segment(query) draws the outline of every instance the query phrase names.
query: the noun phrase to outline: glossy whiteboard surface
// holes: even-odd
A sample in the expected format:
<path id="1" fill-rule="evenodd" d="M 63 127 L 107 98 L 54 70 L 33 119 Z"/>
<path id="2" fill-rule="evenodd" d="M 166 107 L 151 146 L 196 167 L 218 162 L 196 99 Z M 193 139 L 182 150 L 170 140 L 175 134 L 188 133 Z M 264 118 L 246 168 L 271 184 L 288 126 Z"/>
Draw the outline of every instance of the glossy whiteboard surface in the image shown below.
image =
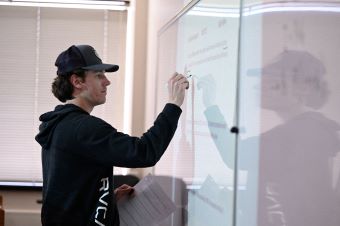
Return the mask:
<path id="1" fill-rule="evenodd" d="M 340 226 L 340 132 L 340 76 L 340 2 L 326 2 L 250 1 L 238 2 L 216 0 L 198 2 L 159 33 L 156 91 L 157 95 L 156 113 L 163 108 L 167 95 L 165 83 L 174 71 L 190 75 L 190 85 L 177 131 L 168 151 L 155 168 L 155 174 L 170 178 L 168 185 L 169 194 L 176 203 L 178 209 L 164 225 L 302 226 Z M 229 132 L 233 126 L 239 129 L 239 134 Z"/>
<path id="2" fill-rule="evenodd" d="M 189 76 L 190 87 L 187 91 L 187 97 L 182 107 L 183 112 L 174 138 L 164 157 L 156 166 L 155 173 L 181 179 L 186 185 L 186 190 L 182 191 L 176 190 L 185 194 L 185 203 L 181 203 L 184 220 L 179 225 L 232 225 L 234 185 L 234 159 L 236 135 L 229 132 L 229 128 L 235 124 L 237 84 L 236 86 L 239 19 L 238 17 L 227 18 L 221 13 L 216 16 L 213 10 L 217 7 L 221 10 L 225 10 L 226 4 L 221 2 L 217 5 L 207 1 L 201 1 L 188 11 L 159 35 L 159 43 L 157 80 L 157 111 L 161 110 L 166 99 L 167 95 L 165 84 L 175 70 Z M 173 199 L 181 195 L 172 192 Z M 176 215 L 172 222 L 176 226 Z M 236 13 L 240 10 L 237 4 Z M 172 183 L 175 188 L 176 180 Z"/>
<path id="3" fill-rule="evenodd" d="M 299 226 L 304 225 L 315 226 L 326 225 L 333 226 L 340 225 L 340 201 L 339 160 L 340 142 L 339 138 L 340 124 L 340 79 L 339 74 L 340 44 L 339 33 L 340 19 L 340 6 L 338 2 L 273 2 L 255 4 L 245 0 L 243 7 L 240 60 L 240 127 L 245 128 L 238 138 L 238 169 L 247 173 L 246 189 L 237 191 L 237 225 L 248 226 L 255 225 L 268 226 L 274 225 Z"/>

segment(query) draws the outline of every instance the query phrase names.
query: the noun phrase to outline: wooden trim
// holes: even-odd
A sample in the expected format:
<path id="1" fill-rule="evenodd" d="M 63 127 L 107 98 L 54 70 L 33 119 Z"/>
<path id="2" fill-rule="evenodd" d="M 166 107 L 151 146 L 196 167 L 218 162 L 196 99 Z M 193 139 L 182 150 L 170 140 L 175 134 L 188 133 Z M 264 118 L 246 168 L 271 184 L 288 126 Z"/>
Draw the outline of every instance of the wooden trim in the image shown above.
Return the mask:
<path id="1" fill-rule="evenodd" d="M 0 196 L 0 226 L 4 226 L 5 220 L 5 212 L 3 208 L 3 199 L 1 195 Z"/>

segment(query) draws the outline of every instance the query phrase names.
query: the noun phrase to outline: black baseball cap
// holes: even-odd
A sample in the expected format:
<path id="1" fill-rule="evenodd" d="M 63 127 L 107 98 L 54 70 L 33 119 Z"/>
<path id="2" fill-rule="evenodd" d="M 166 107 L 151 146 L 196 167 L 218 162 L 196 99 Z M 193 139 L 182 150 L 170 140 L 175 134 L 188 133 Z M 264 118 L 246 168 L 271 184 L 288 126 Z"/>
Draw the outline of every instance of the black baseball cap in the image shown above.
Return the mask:
<path id="1" fill-rule="evenodd" d="M 63 75 L 78 69 L 91 70 L 99 71 L 112 72 L 118 71 L 119 67 L 118 65 L 110 64 L 104 64 L 93 47 L 89 45 L 72 45 L 71 47 L 59 54 L 54 65 L 58 68 L 57 73 L 59 75 Z"/>

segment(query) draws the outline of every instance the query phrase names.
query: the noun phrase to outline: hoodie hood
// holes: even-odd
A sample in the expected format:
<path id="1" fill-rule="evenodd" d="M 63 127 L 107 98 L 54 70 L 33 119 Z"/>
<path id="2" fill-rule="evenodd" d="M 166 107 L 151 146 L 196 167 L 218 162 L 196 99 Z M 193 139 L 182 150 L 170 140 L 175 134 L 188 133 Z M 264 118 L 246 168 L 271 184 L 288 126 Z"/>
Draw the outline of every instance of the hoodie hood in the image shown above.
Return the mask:
<path id="1" fill-rule="evenodd" d="M 86 114 L 89 114 L 81 108 L 75 105 L 71 104 L 68 104 L 64 105 L 59 105 L 55 107 L 54 111 L 52 111 L 42 114 L 38 119 L 42 122 L 39 127 L 39 133 L 35 136 L 35 140 L 45 149 L 49 147 L 51 139 L 52 139 L 54 131 L 59 122 L 67 115 L 72 112 L 80 111 Z"/>

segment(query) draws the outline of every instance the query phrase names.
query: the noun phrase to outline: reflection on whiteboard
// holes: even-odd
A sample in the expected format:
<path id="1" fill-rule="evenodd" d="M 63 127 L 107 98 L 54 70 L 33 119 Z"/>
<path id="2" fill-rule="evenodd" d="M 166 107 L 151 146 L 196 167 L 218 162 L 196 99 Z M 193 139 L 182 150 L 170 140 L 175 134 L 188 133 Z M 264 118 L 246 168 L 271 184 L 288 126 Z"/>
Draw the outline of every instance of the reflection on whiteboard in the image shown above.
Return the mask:
<path id="1" fill-rule="evenodd" d="M 181 116 L 177 131 L 168 151 L 156 167 L 156 173 L 161 174 L 170 174 L 174 177 L 182 177 L 187 184 L 198 189 L 189 192 L 188 203 L 188 225 L 207 225 L 202 222 L 198 224 L 204 211 L 214 217 L 208 217 L 210 225 L 231 225 L 232 219 L 232 203 L 234 166 L 235 136 L 229 132 L 229 127 L 234 124 L 235 116 L 235 103 L 236 87 L 238 18 L 209 17 L 189 15 L 185 15 L 176 24 L 161 35 L 160 40 L 158 75 L 158 87 L 166 82 L 173 71 L 193 75 L 189 78 L 190 86 L 185 101 L 182 106 L 183 112 Z M 158 90 L 159 107 L 165 97 L 165 91 Z M 208 192 L 216 191 L 216 197 Z M 218 109 L 218 113 L 214 113 L 211 109 Z M 177 50 L 172 53 L 172 47 Z"/>
<path id="2" fill-rule="evenodd" d="M 176 66 L 178 71 L 182 71 L 191 74 L 190 83 L 190 88 L 187 93 L 188 95 L 184 106 L 183 119 L 180 125 L 181 133 L 178 133 L 173 144 L 175 157 L 173 169 L 177 169 L 176 165 L 181 163 L 175 160 L 181 160 L 181 153 L 183 149 L 182 143 L 192 150 L 192 168 L 191 175 L 186 175 L 191 182 L 201 184 L 209 175 L 220 184 L 227 186 L 232 185 L 233 179 L 233 165 L 226 165 L 219 153 L 228 153 L 231 162 L 233 162 L 234 148 L 234 137 L 228 137 L 228 125 L 234 124 L 234 114 L 236 83 L 237 35 L 233 32 L 238 29 L 238 19 L 233 19 L 193 16 L 187 16 L 179 21 L 178 32 L 178 48 L 176 57 L 177 61 Z M 224 116 L 223 121 L 219 121 L 216 118 L 212 119 L 206 117 L 206 111 L 212 106 L 218 106 Z M 214 133 L 210 128 L 217 130 L 223 130 L 224 134 L 221 138 L 220 133 Z M 210 162 L 215 164 L 207 164 Z"/>
<path id="3" fill-rule="evenodd" d="M 284 50 L 269 64 L 259 70 L 248 70 L 248 76 L 261 76 L 261 105 L 262 109 L 275 112 L 282 121 L 282 123 L 261 134 L 260 141 L 261 158 L 259 164 L 259 214 L 258 225 L 308 225 L 313 226 L 322 225 L 326 222 L 333 222 L 327 225 L 340 225 L 340 218 L 338 212 L 340 206 L 338 200 L 334 199 L 335 194 L 332 188 L 331 161 L 340 149 L 340 141 L 336 133 L 340 130 L 339 124 L 317 111 L 326 103 L 329 95 L 328 85 L 325 78 L 326 71 L 322 62 L 307 51 Z M 320 210 L 321 204 L 325 203 Z"/>
<path id="4" fill-rule="evenodd" d="M 239 147 L 239 167 L 248 172 L 247 189 L 239 194 L 240 213 L 245 215 L 239 217 L 238 224 L 242 226 L 255 225 L 271 226 L 276 225 L 288 225 L 292 226 L 307 225 L 313 226 L 322 225 L 326 222 L 330 225 L 340 225 L 340 218 L 338 212 L 340 204 L 336 197 L 335 190 L 332 186 L 331 162 L 340 149 L 340 141 L 337 134 L 340 129 L 340 125 L 318 111 L 327 101 L 329 94 L 328 84 L 325 75 L 326 71 L 322 62 L 307 51 L 285 50 L 280 53 L 268 64 L 262 68 L 248 70 L 247 76 L 260 80 L 261 112 L 260 126 L 269 127 L 265 124 L 275 124 L 269 129 L 263 130 L 259 135 L 242 140 Z M 257 210 L 252 206 L 248 205 L 249 201 L 254 199 L 254 190 L 258 190 L 258 199 Z M 266 117 L 268 112 L 275 113 L 280 122 L 270 120 Z M 253 151 L 254 144 L 259 142 L 260 158 Z M 254 215 L 244 213 L 249 213 L 257 211 L 257 221 Z M 259 161 L 258 165 L 253 163 Z"/>
<path id="5" fill-rule="evenodd" d="M 226 203 L 231 203 L 233 195 L 231 190 L 221 187 L 214 181 L 212 177 L 208 176 L 202 185 L 200 189 L 194 190 L 189 191 L 189 200 L 190 200 L 188 208 L 189 210 L 189 225 L 202 226 L 210 225 L 219 226 L 229 226 L 230 224 L 227 219 L 230 215 L 228 206 L 226 206 Z"/>
<path id="6" fill-rule="evenodd" d="M 340 198 L 339 155 L 340 145 L 339 136 L 340 124 L 332 119 L 339 119 L 339 50 L 338 32 L 339 14 L 300 12 L 273 12 L 263 15 L 259 14 L 243 19 L 240 68 L 240 109 L 238 113 L 240 125 L 246 129 L 239 134 L 238 151 L 239 183 L 243 189 L 237 189 L 237 226 L 272 226 L 276 225 L 299 226 L 340 225 Z M 186 15 L 160 37 L 160 60 L 158 77 L 164 83 L 173 71 L 193 74 L 177 132 L 168 152 L 156 169 L 157 173 L 169 174 L 182 178 L 195 189 L 189 191 L 188 204 L 188 225 L 218 225 L 224 222 L 226 226 L 231 224 L 232 203 L 229 198 L 235 192 L 227 188 L 233 187 L 234 155 L 235 137 L 228 132 L 234 121 L 236 79 L 238 20 L 231 18 L 217 18 Z M 159 91 L 159 104 L 164 99 L 164 95 Z M 204 217 L 203 208 L 213 217 Z M 215 195 L 221 194 L 222 203 Z M 168 163 L 167 168 L 161 168 Z"/>

